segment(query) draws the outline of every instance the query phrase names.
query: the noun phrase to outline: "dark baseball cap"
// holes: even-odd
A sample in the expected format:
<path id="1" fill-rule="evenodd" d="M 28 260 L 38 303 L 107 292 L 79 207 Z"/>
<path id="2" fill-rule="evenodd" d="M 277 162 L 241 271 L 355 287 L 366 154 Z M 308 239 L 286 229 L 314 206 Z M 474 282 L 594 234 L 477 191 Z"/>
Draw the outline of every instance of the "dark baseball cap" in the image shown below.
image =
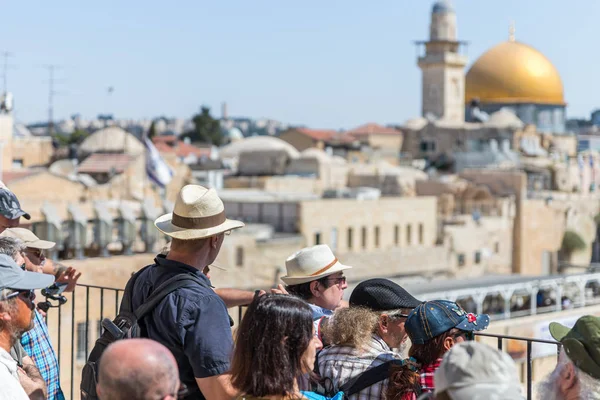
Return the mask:
<path id="1" fill-rule="evenodd" d="M 582 317 L 577 320 L 572 329 L 556 322 L 550 323 L 549 328 L 550 333 L 554 339 L 561 342 L 568 357 L 579 369 L 596 379 L 600 379 L 600 317 L 587 315 Z"/>
<path id="2" fill-rule="evenodd" d="M 437 300 L 424 302 L 410 312 L 405 325 L 405 329 L 412 343 L 419 344 L 423 344 L 436 337 L 454 328 L 464 331 L 480 331 L 486 329 L 489 324 L 489 316 L 485 314 L 479 315 L 468 313 L 463 309 L 457 303 L 445 300 Z"/>
<path id="3" fill-rule="evenodd" d="M 9 219 L 15 219 L 22 216 L 28 220 L 31 218 L 29 214 L 22 210 L 19 201 L 16 196 L 13 192 L 5 188 L 0 188 L 0 214 Z"/>
<path id="4" fill-rule="evenodd" d="M 25 271 L 10 257 L 0 253 L 0 289 L 31 290 L 45 288 L 53 284 L 55 278 L 51 275 L 40 273 Z"/>
<path id="5" fill-rule="evenodd" d="M 350 306 L 358 306 L 367 308 L 376 311 L 398 310 L 402 308 L 411 309 L 422 303 L 415 298 L 399 285 L 390 280 L 381 278 L 376 278 L 364 281 L 358 284 L 353 291 L 349 300 Z"/>

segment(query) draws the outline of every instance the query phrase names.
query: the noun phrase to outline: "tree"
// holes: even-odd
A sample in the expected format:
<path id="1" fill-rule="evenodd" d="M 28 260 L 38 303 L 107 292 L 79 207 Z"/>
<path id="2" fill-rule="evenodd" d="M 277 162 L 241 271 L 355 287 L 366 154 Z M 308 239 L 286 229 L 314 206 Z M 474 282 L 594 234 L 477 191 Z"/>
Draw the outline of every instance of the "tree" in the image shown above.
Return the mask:
<path id="1" fill-rule="evenodd" d="M 578 233 L 570 230 L 567 230 L 564 235 L 561 248 L 561 251 L 568 256 L 575 252 L 580 250 L 584 250 L 587 246 L 585 242 Z"/>
<path id="2" fill-rule="evenodd" d="M 184 137 L 188 137 L 193 142 L 202 142 L 220 146 L 223 140 L 223 137 L 219 120 L 213 118 L 210 114 L 210 107 L 202 106 L 199 114 L 194 115 L 192 121 L 194 125 L 194 129 L 184 134 Z"/>
<path id="3" fill-rule="evenodd" d="M 151 139 L 156 136 L 156 130 L 155 121 L 153 120 L 149 128 L 147 136 L 150 140 Z"/>

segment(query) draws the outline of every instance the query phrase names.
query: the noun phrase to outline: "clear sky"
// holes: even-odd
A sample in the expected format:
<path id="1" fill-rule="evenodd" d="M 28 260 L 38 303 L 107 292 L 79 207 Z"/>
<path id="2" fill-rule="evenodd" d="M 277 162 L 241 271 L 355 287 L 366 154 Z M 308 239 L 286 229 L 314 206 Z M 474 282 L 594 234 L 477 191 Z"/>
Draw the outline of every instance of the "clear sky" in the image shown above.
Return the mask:
<path id="1" fill-rule="evenodd" d="M 417 67 L 413 40 L 427 39 L 431 1 L 427 0 L 219 0 L 203 1 L 106 0 L 99 2 L 73 0 L 1 1 L 0 51 L 13 51 L 8 78 L 9 89 L 15 94 L 15 114 L 22 123 L 47 120 L 48 92 L 46 64 L 57 64 L 63 67 L 57 71 L 55 116 L 62 119 L 76 112 L 89 119 L 100 113 L 112 113 L 118 118 L 142 118 L 163 115 L 188 118 L 203 104 L 211 106 L 215 115 L 220 116 L 220 104 L 226 100 L 231 116 L 263 117 L 319 128 L 349 128 L 365 122 L 399 123 L 420 113 L 420 72 Z M 507 39 L 510 21 L 515 20 L 517 39 L 538 49 L 554 63 L 563 78 L 569 117 L 586 116 L 600 104 L 599 56 L 597 51 L 599 0 L 510 0 L 494 1 L 454 0 L 460 40 L 469 40 L 468 55 L 471 63 L 488 48 Z M 115 88 L 110 98 L 106 91 L 109 85 Z"/>

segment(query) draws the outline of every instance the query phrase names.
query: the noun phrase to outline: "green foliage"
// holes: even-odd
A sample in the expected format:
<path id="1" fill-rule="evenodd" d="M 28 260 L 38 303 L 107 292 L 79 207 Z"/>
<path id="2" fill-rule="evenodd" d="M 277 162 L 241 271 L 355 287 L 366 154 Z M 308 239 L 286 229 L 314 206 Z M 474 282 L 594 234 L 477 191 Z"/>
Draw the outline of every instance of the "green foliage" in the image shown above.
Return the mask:
<path id="1" fill-rule="evenodd" d="M 220 123 L 218 119 L 214 119 L 210 114 L 210 107 L 203 106 L 200 113 L 195 115 L 192 120 L 195 128 L 182 136 L 190 138 L 191 142 L 200 142 L 212 144 L 218 146 L 222 144 L 223 138 L 220 126 Z"/>
<path id="2" fill-rule="evenodd" d="M 78 129 L 69 135 L 57 133 L 54 136 L 58 142 L 60 146 L 68 146 L 73 144 L 80 145 L 83 141 L 89 134 L 86 130 Z"/>
<path id="3" fill-rule="evenodd" d="M 596 225 L 600 225 L 600 213 L 598 214 L 596 214 L 594 218 L 594 221 Z"/>
<path id="4" fill-rule="evenodd" d="M 151 139 L 156 136 L 156 130 L 155 121 L 152 121 L 152 122 L 149 128 L 147 136 L 150 140 Z"/>
<path id="5" fill-rule="evenodd" d="M 582 250 L 586 248 L 586 244 L 579 234 L 573 231 L 567 230 L 564 235 L 562 243 L 561 251 L 567 254 L 571 254 L 576 251 Z"/>

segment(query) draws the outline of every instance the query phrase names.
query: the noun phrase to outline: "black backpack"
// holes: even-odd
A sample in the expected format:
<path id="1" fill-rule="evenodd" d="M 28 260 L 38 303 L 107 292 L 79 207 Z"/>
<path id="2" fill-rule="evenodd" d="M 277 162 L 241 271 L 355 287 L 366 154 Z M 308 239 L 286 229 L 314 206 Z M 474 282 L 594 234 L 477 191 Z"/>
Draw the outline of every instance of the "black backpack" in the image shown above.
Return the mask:
<path id="1" fill-rule="evenodd" d="M 185 287 L 208 286 L 192 273 L 177 274 L 160 285 L 152 292 L 145 302 L 135 310 L 131 308 L 134 283 L 139 275 L 150 266 L 148 266 L 133 275 L 126 285 L 118 315 L 112 322 L 108 317 L 101 322 L 104 330 L 100 338 L 98 338 L 82 371 L 82 380 L 80 386 L 81 400 L 98 400 L 96 389 L 98 381 L 99 361 L 106 348 L 112 343 L 118 340 L 143 337 L 142 329 L 138 323 L 151 311 L 169 294 L 179 288 Z"/>
<path id="2" fill-rule="evenodd" d="M 338 388 L 338 392 L 343 392 L 344 394 L 343 398 L 346 400 L 351 396 L 360 392 L 369 387 L 390 377 L 393 365 L 403 365 L 403 360 L 391 360 L 372 368 L 370 368 L 358 375 L 352 378 Z M 333 389 L 332 383 L 329 379 L 325 379 L 321 384 L 325 391 L 325 396 L 330 397 L 334 397 L 336 393 Z M 420 384 L 417 384 L 413 389 L 414 392 L 417 398 L 421 395 L 422 391 Z M 386 396 L 383 392 L 381 395 Z"/>

